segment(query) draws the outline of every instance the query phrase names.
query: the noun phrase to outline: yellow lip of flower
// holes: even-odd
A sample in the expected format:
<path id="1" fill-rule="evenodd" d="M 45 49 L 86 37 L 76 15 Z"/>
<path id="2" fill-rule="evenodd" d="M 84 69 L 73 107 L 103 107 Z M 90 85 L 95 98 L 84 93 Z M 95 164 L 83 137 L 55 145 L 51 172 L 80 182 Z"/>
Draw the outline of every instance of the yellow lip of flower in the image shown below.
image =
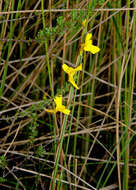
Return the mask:
<path id="1" fill-rule="evenodd" d="M 46 109 L 47 112 L 54 113 L 59 112 L 57 111 L 64 113 L 64 114 L 69 115 L 70 111 L 69 109 L 65 109 L 67 108 L 63 105 L 62 104 L 62 96 L 56 96 L 54 99 L 55 104 L 56 102 L 56 108 L 54 109 Z"/>
<path id="2" fill-rule="evenodd" d="M 64 63 L 62 67 L 63 69 L 68 75 L 68 80 L 75 88 L 79 89 L 74 80 L 74 76 L 77 71 L 81 71 L 82 69 L 82 65 L 81 63 L 78 67 L 74 68 L 70 67 L 65 64 Z"/>
<path id="3" fill-rule="evenodd" d="M 89 33 L 86 35 L 85 42 L 84 44 L 81 44 L 80 54 L 82 54 L 83 50 L 86 51 L 88 51 L 92 53 L 93 54 L 98 53 L 100 50 L 100 48 L 92 44 L 92 39 L 91 41 L 92 35 L 93 34 Z"/>

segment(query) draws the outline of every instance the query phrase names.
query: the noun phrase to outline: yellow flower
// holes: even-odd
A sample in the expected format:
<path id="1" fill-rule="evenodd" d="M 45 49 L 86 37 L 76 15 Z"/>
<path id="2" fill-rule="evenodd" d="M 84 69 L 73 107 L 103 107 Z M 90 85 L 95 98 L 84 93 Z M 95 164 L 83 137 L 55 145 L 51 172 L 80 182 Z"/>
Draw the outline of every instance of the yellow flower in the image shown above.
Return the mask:
<path id="1" fill-rule="evenodd" d="M 85 18 L 82 23 L 82 26 L 85 27 L 86 23 L 87 20 Z"/>
<path id="2" fill-rule="evenodd" d="M 85 43 L 81 45 L 80 54 L 82 54 L 83 49 L 85 51 L 89 51 L 93 54 L 98 53 L 100 50 L 100 48 L 96 46 L 95 47 L 92 43 L 91 37 L 92 39 L 92 35 L 93 34 L 89 33 L 86 35 L 85 42 Z"/>
<path id="3" fill-rule="evenodd" d="M 64 63 L 62 67 L 63 69 L 68 75 L 68 80 L 75 88 L 79 89 L 74 80 L 74 76 L 77 71 L 81 71 L 82 69 L 82 64 L 79 64 L 81 65 L 75 68 L 70 67 L 65 64 Z"/>
<path id="4" fill-rule="evenodd" d="M 65 113 L 63 114 L 69 115 L 70 111 L 69 109 L 65 109 L 67 108 L 63 105 L 62 104 L 62 96 L 56 96 L 54 99 L 54 100 L 56 104 L 56 108 L 54 109 L 46 109 L 47 112 L 55 113 L 59 111 L 60 112 Z"/>

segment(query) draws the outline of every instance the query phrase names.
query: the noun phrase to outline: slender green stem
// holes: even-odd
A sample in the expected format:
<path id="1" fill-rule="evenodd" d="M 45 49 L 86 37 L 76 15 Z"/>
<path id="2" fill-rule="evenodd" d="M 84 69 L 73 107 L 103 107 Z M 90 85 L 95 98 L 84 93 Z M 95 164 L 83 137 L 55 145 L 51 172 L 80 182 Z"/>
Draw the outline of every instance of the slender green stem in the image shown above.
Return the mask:
<path id="1" fill-rule="evenodd" d="M 60 139 L 58 148 L 56 156 L 55 165 L 53 176 L 53 178 L 51 186 L 51 190 L 53 190 L 55 186 L 55 180 L 58 170 L 58 168 L 60 157 L 61 152 L 63 143 L 64 137 L 65 132 L 68 118 L 68 115 L 65 115 L 63 122 L 62 126 L 63 124 L 62 130 L 60 135 Z M 73 86 L 71 89 L 70 96 L 70 100 L 71 100 L 73 93 Z"/>
<path id="2" fill-rule="evenodd" d="M 128 86 L 128 80 L 130 80 L 130 78 L 128 78 L 128 65 L 125 72 L 125 95 L 124 93 L 125 99 L 125 103 L 126 101 L 125 108 L 125 119 L 124 117 L 125 121 L 125 123 L 128 127 L 129 119 L 129 104 L 127 88 Z M 128 190 L 128 174 L 129 176 L 128 172 L 129 168 L 128 169 L 129 155 L 129 146 L 124 154 L 124 164 L 125 162 L 124 166 L 123 179 L 123 188 L 124 190 Z M 127 14 L 127 18 L 126 33 L 126 51 L 128 51 L 129 39 L 129 27 L 130 21 L 129 23 L 130 15 L 130 11 L 128 11 Z M 125 147 L 128 140 L 129 136 L 128 135 L 128 130 L 126 127 L 125 132 L 124 141 L 124 145 Z M 127 7 L 130 7 L 130 0 L 128 0 Z M 128 57 L 129 56 L 126 56 L 126 61 Z"/>
<path id="3" fill-rule="evenodd" d="M 48 52 L 49 54 L 48 50 L 48 46 L 47 39 L 45 39 L 44 43 L 45 47 L 45 51 L 46 59 L 48 70 L 49 79 L 49 83 L 51 91 L 52 98 L 54 96 L 52 84 L 51 75 L 51 70 L 49 61 L 49 57 Z M 44 14 L 44 0 L 41 0 L 42 15 L 43 30 L 46 28 Z"/>

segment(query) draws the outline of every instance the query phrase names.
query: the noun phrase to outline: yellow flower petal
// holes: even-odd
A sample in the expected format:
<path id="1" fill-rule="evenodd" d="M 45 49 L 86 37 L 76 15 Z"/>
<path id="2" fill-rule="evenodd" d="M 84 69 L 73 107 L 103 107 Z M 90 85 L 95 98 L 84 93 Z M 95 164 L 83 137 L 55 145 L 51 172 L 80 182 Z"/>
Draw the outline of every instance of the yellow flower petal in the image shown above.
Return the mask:
<path id="1" fill-rule="evenodd" d="M 96 46 L 92 45 L 90 51 L 92 54 L 98 53 L 100 50 L 100 48 Z"/>
<path id="2" fill-rule="evenodd" d="M 51 113 L 55 113 L 58 112 L 58 111 L 68 115 L 70 112 L 70 110 L 66 109 L 67 108 L 63 105 L 62 104 L 62 96 L 58 96 L 54 98 L 54 100 L 56 104 L 56 108 L 54 109 L 47 109 L 46 111 Z"/>
<path id="3" fill-rule="evenodd" d="M 94 54 L 100 51 L 100 48 L 96 46 L 89 44 L 85 46 L 84 49 L 85 51 L 89 51 L 93 54 Z"/>
<path id="4" fill-rule="evenodd" d="M 70 72 L 69 68 L 71 67 L 69 67 L 65 64 L 64 63 L 62 67 L 63 69 L 66 73 L 70 73 Z"/>
<path id="5" fill-rule="evenodd" d="M 74 80 L 74 76 L 77 71 L 81 71 L 82 69 L 82 65 L 81 63 L 78 67 L 74 68 L 70 67 L 65 64 L 64 63 L 62 67 L 63 69 L 68 75 L 68 80 L 75 88 L 79 89 Z"/>
<path id="6" fill-rule="evenodd" d="M 56 102 L 56 107 L 60 107 L 62 104 L 62 96 L 58 96 L 54 98 L 55 104 Z"/>
<path id="7" fill-rule="evenodd" d="M 74 69 L 74 71 L 77 71 L 75 72 L 80 71 L 82 70 L 82 64 L 79 65 L 79 66 Z"/>
<path id="8" fill-rule="evenodd" d="M 92 33 L 87 33 L 85 40 L 85 44 L 89 42 L 90 42 L 90 40 L 92 37 Z M 92 41 L 91 40 L 91 42 L 92 42 Z"/>
<path id="9" fill-rule="evenodd" d="M 80 46 L 82 47 L 84 51 L 89 51 L 93 54 L 97 53 L 101 50 L 100 49 L 99 47 L 93 45 L 92 42 L 91 37 L 92 39 L 92 35 L 93 34 L 89 33 L 86 35 L 85 42 L 85 43 Z"/>
<path id="10" fill-rule="evenodd" d="M 73 77 L 71 75 L 69 78 L 69 82 L 77 89 L 79 89 L 79 88 L 76 84 Z"/>
<path id="11" fill-rule="evenodd" d="M 58 111 L 68 115 L 70 112 L 70 110 L 65 108 L 66 107 L 62 105 L 62 107 L 57 108 Z"/>
<path id="12" fill-rule="evenodd" d="M 71 110 L 66 109 L 62 111 L 64 114 L 69 115 L 70 111 Z"/>

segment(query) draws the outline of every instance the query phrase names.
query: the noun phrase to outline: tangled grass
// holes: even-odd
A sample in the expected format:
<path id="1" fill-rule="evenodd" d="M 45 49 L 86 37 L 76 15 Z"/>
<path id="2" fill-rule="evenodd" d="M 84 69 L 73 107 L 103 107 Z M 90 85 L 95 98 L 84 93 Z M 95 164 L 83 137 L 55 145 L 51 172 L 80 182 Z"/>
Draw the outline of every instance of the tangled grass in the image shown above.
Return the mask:
<path id="1" fill-rule="evenodd" d="M 136 111 L 135 75 L 136 57 L 136 0 L 117 1 L 105 0 L 63 0 L 49 0 L 15 1 L 11 0 L 7 1 L 1 0 L 0 5 L 0 58 L 1 56 L 0 71 L 0 154 L 0 189 L 31 190 L 41 189 L 60 190 L 76 190 L 81 189 L 88 190 L 93 189 L 110 190 L 117 189 L 121 190 L 136 189 L 136 145 L 135 141 L 136 129 L 135 121 Z M 84 51 L 86 35 L 91 33 L 91 43 L 96 47 L 100 47 L 100 51 L 95 54 L 93 52 Z M 62 97 L 62 102 L 57 103 L 57 108 L 54 103 L 55 97 Z M 82 63 L 82 69 L 75 73 L 73 69 L 77 68 Z M 86 44 L 86 50 L 88 50 L 88 44 Z"/>

